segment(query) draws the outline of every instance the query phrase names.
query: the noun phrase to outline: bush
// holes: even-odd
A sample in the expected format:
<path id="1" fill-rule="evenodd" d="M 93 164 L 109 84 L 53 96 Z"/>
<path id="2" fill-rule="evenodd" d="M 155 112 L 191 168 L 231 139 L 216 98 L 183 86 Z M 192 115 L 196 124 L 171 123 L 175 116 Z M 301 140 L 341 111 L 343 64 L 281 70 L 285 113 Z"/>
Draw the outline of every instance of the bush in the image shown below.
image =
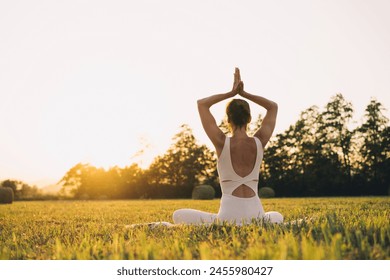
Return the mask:
<path id="1" fill-rule="evenodd" d="M 195 187 L 192 192 L 192 199 L 203 200 L 210 200 L 214 199 L 215 195 L 215 191 L 213 187 L 209 185 L 201 185 Z"/>
<path id="2" fill-rule="evenodd" d="M 14 198 L 14 193 L 12 189 L 13 188 L 5 187 L 0 187 L 0 204 L 11 204 L 13 202 Z"/>
<path id="3" fill-rule="evenodd" d="M 259 189 L 259 196 L 262 198 L 270 198 L 275 197 L 275 192 L 272 188 L 268 187 L 264 187 Z"/>

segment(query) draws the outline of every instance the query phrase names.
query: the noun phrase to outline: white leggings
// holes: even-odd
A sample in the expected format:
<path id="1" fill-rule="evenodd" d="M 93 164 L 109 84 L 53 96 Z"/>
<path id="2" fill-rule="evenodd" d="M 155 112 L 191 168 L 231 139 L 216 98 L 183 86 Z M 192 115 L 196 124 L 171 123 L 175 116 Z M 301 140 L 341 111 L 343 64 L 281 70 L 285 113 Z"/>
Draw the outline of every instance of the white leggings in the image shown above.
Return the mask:
<path id="1" fill-rule="evenodd" d="M 226 222 L 236 224 L 238 225 L 251 223 L 253 219 L 262 219 L 265 221 L 273 223 L 283 223 L 283 217 L 280 213 L 273 211 L 265 213 L 261 202 L 258 196 L 247 198 L 242 198 L 230 195 L 231 194 L 223 194 L 220 203 L 220 208 L 218 214 L 210 213 L 192 209 L 182 209 L 176 210 L 173 214 L 174 223 L 197 224 L 219 222 Z"/>
<path id="2" fill-rule="evenodd" d="M 178 209 L 173 214 L 173 220 L 175 224 L 198 224 L 211 223 L 215 222 L 219 215 L 215 214 L 201 211 L 192 209 Z M 279 212 L 271 211 L 265 213 L 261 218 L 271 223 L 283 223 L 283 216 Z M 237 224 L 240 225 L 239 221 Z"/>

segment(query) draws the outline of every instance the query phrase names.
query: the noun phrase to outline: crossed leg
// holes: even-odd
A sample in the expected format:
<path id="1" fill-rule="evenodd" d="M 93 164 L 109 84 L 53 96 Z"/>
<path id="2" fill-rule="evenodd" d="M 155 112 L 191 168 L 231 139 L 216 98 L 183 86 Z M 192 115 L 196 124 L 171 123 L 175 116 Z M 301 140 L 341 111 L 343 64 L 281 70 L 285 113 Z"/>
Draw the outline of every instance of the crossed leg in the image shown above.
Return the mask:
<path id="1" fill-rule="evenodd" d="M 181 223 L 184 224 L 196 224 L 213 223 L 216 218 L 217 215 L 215 214 L 201 211 L 192 209 L 178 209 L 180 210 L 176 210 L 173 214 L 173 220 L 175 224 Z"/>
<path id="2" fill-rule="evenodd" d="M 217 214 L 202 211 L 193 209 L 178 209 L 173 214 L 173 220 L 175 224 L 202 224 L 213 223 L 217 217 Z M 283 216 L 278 212 L 274 211 L 270 211 L 265 213 L 263 218 L 266 222 L 275 223 L 283 223 Z"/>

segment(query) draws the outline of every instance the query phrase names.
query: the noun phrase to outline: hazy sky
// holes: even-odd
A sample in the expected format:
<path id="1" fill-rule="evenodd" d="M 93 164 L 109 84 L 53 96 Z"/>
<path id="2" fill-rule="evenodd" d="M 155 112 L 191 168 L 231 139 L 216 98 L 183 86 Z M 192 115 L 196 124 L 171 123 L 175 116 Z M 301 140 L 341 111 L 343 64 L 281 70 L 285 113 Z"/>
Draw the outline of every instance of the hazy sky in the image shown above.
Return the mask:
<path id="1" fill-rule="evenodd" d="M 158 1 L 96 1 L 13 0 L 0 2 L 0 179 L 12 178 L 38 184 L 58 181 L 77 162 L 88 162 L 97 166 L 124 166 L 141 159 L 145 165 L 150 158 L 165 151 L 182 123 L 187 123 L 192 127 L 199 142 L 211 145 L 201 127 L 196 106 L 196 100 L 211 94 L 230 91 L 235 66 L 240 67 L 246 90 L 269 98 L 279 103 L 279 114 L 276 132 L 281 132 L 297 120 L 300 112 L 312 105 L 324 106 L 331 96 L 339 92 L 352 102 L 356 111 L 354 119 L 359 120 L 372 95 L 390 109 L 390 0 L 280 1 L 199 1 L 170 0 Z M 222 119 L 225 102 L 212 108 L 218 121 Z M 149 147 L 144 158 L 131 158 L 145 145 Z M 251 104 L 253 115 L 265 112 Z"/>

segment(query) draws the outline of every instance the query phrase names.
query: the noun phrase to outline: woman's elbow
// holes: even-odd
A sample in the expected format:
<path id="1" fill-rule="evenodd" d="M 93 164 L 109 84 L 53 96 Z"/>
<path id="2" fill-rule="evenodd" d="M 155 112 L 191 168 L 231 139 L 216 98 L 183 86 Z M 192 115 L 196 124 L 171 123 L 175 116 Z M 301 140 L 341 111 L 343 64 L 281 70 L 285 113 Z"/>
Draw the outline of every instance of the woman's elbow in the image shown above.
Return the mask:
<path id="1" fill-rule="evenodd" d="M 277 111 L 278 109 L 278 104 L 276 102 L 272 101 L 271 101 L 268 107 L 268 110 L 272 110 Z"/>
<path id="2" fill-rule="evenodd" d="M 200 99 L 198 100 L 197 101 L 197 106 L 200 107 L 205 105 L 205 100 L 204 99 Z"/>

